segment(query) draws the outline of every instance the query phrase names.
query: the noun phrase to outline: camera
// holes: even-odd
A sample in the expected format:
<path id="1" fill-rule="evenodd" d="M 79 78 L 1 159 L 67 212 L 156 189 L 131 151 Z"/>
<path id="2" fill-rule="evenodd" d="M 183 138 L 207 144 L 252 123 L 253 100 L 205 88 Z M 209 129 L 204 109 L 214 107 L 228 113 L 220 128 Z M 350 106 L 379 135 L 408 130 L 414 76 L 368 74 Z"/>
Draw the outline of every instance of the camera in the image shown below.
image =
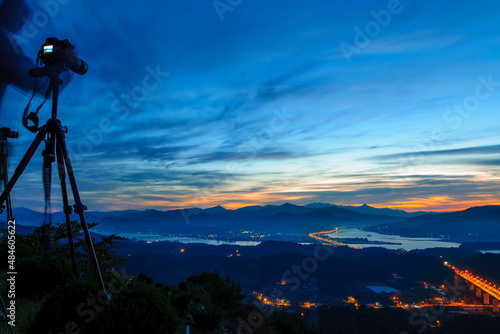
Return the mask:
<path id="1" fill-rule="evenodd" d="M 17 138 L 19 137 L 19 133 L 11 130 L 11 129 L 6 127 L 2 127 L 1 129 L 0 127 L 0 140 L 3 140 L 7 138 Z"/>
<path id="2" fill-rule="evenodd" d="M 52 65 L 62 65 L 76 73 L 82 75 L 88 71 L 88 64 L 75 55 L 75 47 L 67 40 L 60 40 L 54 37 L 46 38 L 46 42 L 43 44 L 38 56 L 42 63 L 49 66 Z"/>

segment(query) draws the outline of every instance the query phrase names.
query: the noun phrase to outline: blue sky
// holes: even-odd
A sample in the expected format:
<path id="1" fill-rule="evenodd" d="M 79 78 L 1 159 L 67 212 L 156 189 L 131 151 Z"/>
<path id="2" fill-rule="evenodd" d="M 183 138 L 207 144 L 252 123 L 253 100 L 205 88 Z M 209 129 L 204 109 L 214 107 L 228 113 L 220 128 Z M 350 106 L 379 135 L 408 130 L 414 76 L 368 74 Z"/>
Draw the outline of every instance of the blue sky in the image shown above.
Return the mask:
<path id="1" fill-rule="evenodd" d="M 90 68 L 85 76 L 75 76 L 61 94 L 59 118 L 69 127 L 68 141 L 84 203 L 94 210 L 224 206 L 232 209 L 243 205 L 324 202 L 348 205 L 366 204 L 410 210 L 453 210 L 477 205 L 500 204 L 500 71 L 499 4 L 494 1 L 360 1 L 356 0 L 276 1 L 146 1 L 42 0 L 46 8 L 31 0 L 32 16 L 16 37 L 25 53 L 34 57 L 47 36 L 70 39 Z M 11 170 L 17 163 L 34 136 L 18 123 L 30 94 L 9 88 L 1 107 L 1 123 L 22 133 L 12 149 Z M 44 208 L 41 181 L 41 152 L 37 154 L 13 192 L 14 206 Z M 49 118 L 49 106 L 41 110 L 41 120 Z"/>

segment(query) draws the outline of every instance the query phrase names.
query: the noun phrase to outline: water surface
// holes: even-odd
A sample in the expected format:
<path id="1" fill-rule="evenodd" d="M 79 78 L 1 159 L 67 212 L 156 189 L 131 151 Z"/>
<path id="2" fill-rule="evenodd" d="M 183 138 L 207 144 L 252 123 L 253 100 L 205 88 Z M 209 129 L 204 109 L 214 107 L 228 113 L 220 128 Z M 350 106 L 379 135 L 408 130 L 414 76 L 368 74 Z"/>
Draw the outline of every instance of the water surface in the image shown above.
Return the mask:
<path id="1" fill-rule="evenodd" d="M 435 238 L 413 238 L 403 237 L 396 235 L 390 235 L 371 232 L 353 228 L 349 228 L 345 229 L 339 229 L 337 233 L 328 234 L 332 238 L 365 238 L 369 241 L 376 241 L 394 243 L 400 243 L 400 245 L 396 244 L 362 244 L 354 243 L 349 245 L 360 247 L 382 247 L 395 250 L 398 249 L 412 250 L 416 249 L 437 248 L 448 248 L 459 247 L 460 243 L 451 242 L 443 239 Z"/>

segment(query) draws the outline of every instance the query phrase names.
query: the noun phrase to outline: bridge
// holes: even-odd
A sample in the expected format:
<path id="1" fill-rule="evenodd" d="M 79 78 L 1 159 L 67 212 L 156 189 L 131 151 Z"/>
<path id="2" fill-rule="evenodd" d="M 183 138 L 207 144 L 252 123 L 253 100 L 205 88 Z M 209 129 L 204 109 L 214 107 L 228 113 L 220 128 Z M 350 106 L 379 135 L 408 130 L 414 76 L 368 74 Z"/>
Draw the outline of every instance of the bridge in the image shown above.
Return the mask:
<path id="1" fill-rule="evenodd" d="M 331 244 L 338 246 L 346 246 L 350 248 L 357 249 L 362 249 L 362 247 L 353 246 L 343 242 L 334 239 L 330 237 L 329 238 L 329 234 L 334 234 L 339 232 L 339 228 L 337 226 L 334 230 L 317 232 L 308 234 L 310 235 L 308 236 L 317 240 Z"/>
<path id="2" fill-rule="evenodd" d="M 492 305 L 493 312 L 499 312 L 500 290 L 496 285 L 484 279 L 479 276 L 472 273 L 467 270 L 461 270 L 453 266 L 451 266 L 445 263 L 449 268 L 453 270 L 457 275 L 461 277 L 469 283 L 469 289 L 476 292 L 476 296 L 479 298 L 483 297 L 483 301 L 485 305 Z"/>

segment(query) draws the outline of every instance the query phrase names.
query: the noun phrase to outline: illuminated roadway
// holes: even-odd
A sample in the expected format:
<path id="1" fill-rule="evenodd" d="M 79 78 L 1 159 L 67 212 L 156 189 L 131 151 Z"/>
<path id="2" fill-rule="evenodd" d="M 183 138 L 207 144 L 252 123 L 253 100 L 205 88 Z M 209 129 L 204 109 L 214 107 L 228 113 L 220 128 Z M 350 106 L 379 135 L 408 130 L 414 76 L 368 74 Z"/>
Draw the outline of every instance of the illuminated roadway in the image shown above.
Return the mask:
<path id="1" fill-rule="evenodd" d="M 338 233 L 338 228 L 335 229 L 330 231 L 326 231 L 311 233 L 310 232 L 309 237 L 325 242 L 334 244 L 340 246 L 346 246 L 347 244 L 327 238 L 326 238 L 321 235 L 326 235 L 334 233 Z"/>
<path id="2" fill-rule="evenodd" d="M 364 248 L 355 246 L 342 242 L 338 241 L 334 239 L 328 237 L 329 233 L 330 234 L 338 233 L 339 228 L 335 228 L 334 230 L 328 231 L 324 231 L 312 233 L 309 234 L 309 237 L 325 242 L 333 244 L 337 246 L 346 246 L 350 248 L 357 249 L 362 249 Z M 326 235 L 326 238 L 322 236 L 322 235 Z"/>
<path id="3" fill-rule="evenodd" d="M 455 273 L 490 295 L 492 297 L 500 301 L 500 291 L 497 286 L 476 275 L 473 274 L 467 270 L 463 271 L 458 269 L 453 266 L 447 266 L 456 272 Z"/>

